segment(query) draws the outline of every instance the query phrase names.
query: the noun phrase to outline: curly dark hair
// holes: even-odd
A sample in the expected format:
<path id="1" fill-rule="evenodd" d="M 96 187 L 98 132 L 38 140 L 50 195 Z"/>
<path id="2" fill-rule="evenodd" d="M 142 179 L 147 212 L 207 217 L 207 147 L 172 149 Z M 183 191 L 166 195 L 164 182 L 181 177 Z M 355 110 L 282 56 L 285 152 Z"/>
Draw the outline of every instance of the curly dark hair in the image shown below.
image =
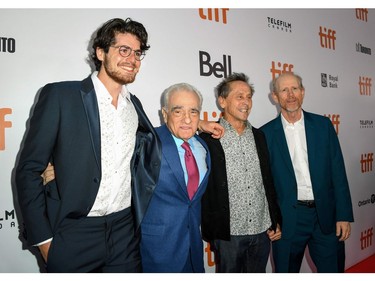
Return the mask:
<path id="1" fill-rule="evenodd" d="M 97 72 L 101 68 L 102 63 L 97 57 L 96 53 L 96 49 L 99 48 L 103 49 L 107 54 L 111 45 L 115 44 L 115 36 L 119 33 L 128 33 L 136 36 L 141 43 L 140 47 L 143 52 L 147 51 L 151 46 L 147 44 L 148 38 L 148 34 L 145 28 L 140 22 L 134 21 L 130 18 L 124 20 L 120 18 L 115 18 L 108 21 L 101 26 L 97 31 L 96 36 L 93 41 L 92 52 L 90 56 L 95 65 Z"/>

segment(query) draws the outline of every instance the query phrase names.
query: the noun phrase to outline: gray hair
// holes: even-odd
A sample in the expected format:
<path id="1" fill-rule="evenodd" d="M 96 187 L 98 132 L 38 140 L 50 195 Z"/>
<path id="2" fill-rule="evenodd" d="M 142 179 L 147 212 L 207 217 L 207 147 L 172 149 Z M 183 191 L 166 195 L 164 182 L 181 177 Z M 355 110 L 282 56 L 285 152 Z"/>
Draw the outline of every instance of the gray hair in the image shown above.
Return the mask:
<path id="1" fill-rule="evenodd" d="M 199 99 L 199 110 L 200 112 L 202 108 L 203 98 L 200 92 L 193 86 L 187 83 L 178 83 L 168 87 L 168 88 L 163 91 L 161 101 L 161 105 L 164 109 L 168 110 L 169 101 L 172 94 L 181 90 L 191 92 L 196 94 Z"/>

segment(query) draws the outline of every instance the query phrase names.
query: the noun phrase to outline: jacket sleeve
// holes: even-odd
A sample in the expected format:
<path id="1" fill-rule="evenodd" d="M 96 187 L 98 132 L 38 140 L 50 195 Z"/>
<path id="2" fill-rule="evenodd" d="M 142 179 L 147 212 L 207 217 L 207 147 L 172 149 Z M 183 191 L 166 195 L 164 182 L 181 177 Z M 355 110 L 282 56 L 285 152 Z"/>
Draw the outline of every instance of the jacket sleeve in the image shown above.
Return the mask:
<path id="1" fill-rule="evenodd" d="M 50 160 L 58 131 L 59 117 L 59 110 L 58 97 L 56 94 L 57 90 L 53 84 L 47 84 L 40 93 L 39 99 L 35 106 L 33 114 L 30 120 L 29 127 L 24 139 L 23 146 L 16 169 L 16 186 L 18 194 L 18 201 L 25 227 L 26 233 L 26 238 L 29 244 L 33 245 L 52 237 L 52 232 L 49 220 L 46 214 L 45 191 L 41 176 L 47 165 Z"/>

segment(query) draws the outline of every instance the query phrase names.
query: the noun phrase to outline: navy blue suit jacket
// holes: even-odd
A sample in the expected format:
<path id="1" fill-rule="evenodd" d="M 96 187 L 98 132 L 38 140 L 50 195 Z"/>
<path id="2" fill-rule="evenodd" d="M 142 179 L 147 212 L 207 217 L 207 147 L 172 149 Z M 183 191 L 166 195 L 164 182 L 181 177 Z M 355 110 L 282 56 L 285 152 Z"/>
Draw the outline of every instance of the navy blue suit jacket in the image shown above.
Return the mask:
<path id="1" fill-rule="evenodd" d="M 353 215 L 351 199 L 343 157 L 337 135 L 329 118 L 304 111 L 305 129 L 306 134 L 309 168 L 319 224 L 323 233 L 328 234 L 336 231 L 336 221 L 353 221 Z M 296 209 L 297 199 L 297 184 L 284 132 L 280 114 L 278 117 L 264 125 L 261 129 L 265 134 L 268 146 L 271 166 L 278 202 L 281 210 L 283 221 L 283 226 L 282 239 L 287 239 L 292 237 L 296 229 L 296 221 L 297 213 Z"/>
<path id="2" fill-rule="evenodd" d="M 194 136 L 204 147 L 207 152 L 206 162 L 208 170 L 192 200 L 190 200 L 187 191 L 184 175 L 176 145 L 171 133 L 167 127 L 164 125 L 156 129 L 162 143 L 162 159 L 159 180 L 144 218 L 141 225 L 141 253 L 143 268 L 144 272 L 181 272 L 185 265 L 190 251 L 194 272 L 204 272 L 203 253 L 203 243 L 200 230 L 201 216 L 201 199 L 206 187 L 210 170 L 210 155 L 207 146 L 199 136 Z"/>
<path id="3" fill-rule="evenodd" d="M 54 236 L 56 232 L 70 226 L 88 214 L 94 203 L 97 194 L 101 179 L 100 122 L 96 94 L 90 76 L 82 81 L 71 81 L 47 84 L 42 90 L 30 121 L 30 127 L 26 135 L 24 144 L 16 170 L 16 182 L 18 194 L 18 199 L 27 234 L 26 238 L 30 246 Z M 132 205 L 135 209 L 136 227 L 140 224 L 154 189 L 159 175 L 161 152 L 160 142 L 138 99 L 131 94 L 131 99 L 138 114 L 139 124 L 137 135 L 136 148 L 133 158 L 132 173 L 133 177 L 132 190 Z M 56 179 L 44 186 L 40 175 L 45 169 L 49 161 L 53 161 Z"/>

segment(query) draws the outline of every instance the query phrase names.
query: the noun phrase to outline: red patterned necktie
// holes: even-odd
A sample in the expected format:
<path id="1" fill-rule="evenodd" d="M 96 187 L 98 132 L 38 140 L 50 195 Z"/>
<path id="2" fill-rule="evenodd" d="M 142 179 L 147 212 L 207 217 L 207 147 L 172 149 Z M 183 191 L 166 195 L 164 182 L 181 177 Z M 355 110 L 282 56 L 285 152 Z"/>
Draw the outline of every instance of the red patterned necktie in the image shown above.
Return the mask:
<path id="1" fill-rule="evenodd" d="M 185 152 L 185 156 L 184 156 L 186 168 L 188 175 L 188 181 L 187 188 L 188 194 L 190 199 L 192 199 L 194 195 L 198 188 L 199 182 L 199 172 L 197 164 L 193 154 L 189 145 L 186 141 L 181 145 L 183 149 L 184 148 Z"/>

